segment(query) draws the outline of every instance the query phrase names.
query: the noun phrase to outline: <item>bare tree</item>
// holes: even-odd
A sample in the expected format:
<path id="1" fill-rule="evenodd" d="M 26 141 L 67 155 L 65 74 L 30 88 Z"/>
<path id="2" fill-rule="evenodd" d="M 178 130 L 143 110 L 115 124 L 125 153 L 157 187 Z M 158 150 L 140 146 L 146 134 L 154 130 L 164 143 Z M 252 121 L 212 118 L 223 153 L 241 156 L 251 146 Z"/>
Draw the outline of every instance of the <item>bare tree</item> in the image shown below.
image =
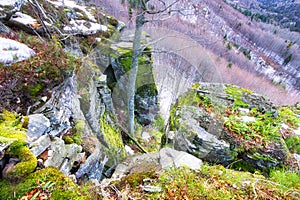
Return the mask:
<path id="1" fill-rule="evenodd" d="M 165 1 L 159 0 L 122 0 L 122 3 L 128 5 L 130 17 L 135 16 L 135 32 L 133 41 L 132 58 L 131 68 L 129 76 L 128 90 L 128 124 L 129 134 L 134 135 L 134 108 L 135 90 L 136 80 L 138 69 L 138 58 L 146 47 L 141 45 L 141 40 L 143 28 L 144 24 L 148 22 L 160 21 L 163 20 L 168 19 L 173 12 L 182 12 L 178 9 L 173 9 L 174 7 L 180 0 L 175 0 L 169 3 Z"/>

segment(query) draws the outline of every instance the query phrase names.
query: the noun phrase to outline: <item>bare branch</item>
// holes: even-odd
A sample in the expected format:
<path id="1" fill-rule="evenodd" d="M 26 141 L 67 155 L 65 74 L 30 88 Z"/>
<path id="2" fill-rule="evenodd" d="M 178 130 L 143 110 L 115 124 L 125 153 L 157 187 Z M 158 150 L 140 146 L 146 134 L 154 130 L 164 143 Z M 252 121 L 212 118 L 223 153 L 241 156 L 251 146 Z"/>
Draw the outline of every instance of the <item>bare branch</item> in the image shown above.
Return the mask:
<path id="1" fill-rule="evenodd" d="M 190 48 L 198 46 L 196 45 L 190 45 L 188 46 L 187 46 L 173 50 L 163 50 L 165 49 L 160 50 L 156 50 L 142 51 L 145 53 L 176 53 L 176 52 L 184 50 Z"/>
<path id="2" fill-rule="evenodd" d="M 147 9 L 145 12 L 148 14 L 157 14 L 162 13 L 168 11 L 168 9 L 169 9 L 175 5 L 175 4 L 179 2 L 179 0 L 176 0 L 170 4 L 166 6 L 166 5 L 167 4 L 163 3 L 164 4 L 164 8 L 163 8 L 159 10 L 151 10 Z M 160 2 L 162 2 L 161 0 Z"/>

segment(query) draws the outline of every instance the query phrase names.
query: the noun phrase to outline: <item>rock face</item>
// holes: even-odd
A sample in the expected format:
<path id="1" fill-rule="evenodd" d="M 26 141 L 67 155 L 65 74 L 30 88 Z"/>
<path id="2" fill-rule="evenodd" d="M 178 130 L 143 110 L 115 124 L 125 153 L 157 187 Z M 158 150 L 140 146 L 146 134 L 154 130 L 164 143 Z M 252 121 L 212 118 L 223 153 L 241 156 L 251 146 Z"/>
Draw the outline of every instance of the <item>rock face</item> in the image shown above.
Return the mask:
<path id="1" fill-rule="evenodd" d="M 240 163 L 264 170 L 285 162 L 288 157 L 289 152 L 281 135 L 279 127 L 281 120 L 285 116 L 277 110 L 272 102 L 259 95 L 255 94 L 248 90 L 229 85 L 200 83 L 188 92 L 181 96 L 178 100 L 177 104 L 173 106 L 169 120 L 170 130 L 166 135 L 167 143 L 178 150 L 187 152 L 208 162 L 226 165 L 240 159 Z M 278 117 L 279 113 L 282 116 Z"/>
<path id="2" fill-rule="evenodd" d="M 47 118 L 42 114 L 36 114 L 28 116 L 29 120 L 28 124 L 27 139 L 29 141 L 34 141 L 36 140 L 44 134 L 45 134 L 47 130 L 50 126 L 50 122 L 48 118 Z"/>
<path id="3" fill-rule="evenodd" d="M 74 163 L 82 163 L 80 162 L 82 161 L 77 159 L 81 157 L 77 153 L 82 151 L 82 147 L 76 144 L 71 144 L 65 145 L 64 141 L 62 139 L 56 138 L 55 139 L 51 144 L 51 149 L 48 153 L 49 157 L 44 163 L 45 167 L 53 166 L 59 169 L 66 174 L 69 175 L 72 168 L 73 166 L 74 168 Z"/>
<path id="4" fill-rule="evenodd" d="M 199 108 L 190 106 L 188 107 L 184 106 L 176 112 L 176 116 L 179 117 L 178 122 L 178 129 L 175 135 L 174 142 L 174 148 L 181 151 L 185 151 L 194 155 L 200 158 L 213 163 L 222 163 L 224 164 L 234 160 L 235 156 L 233 152 L 230 148 L 230 144 L 220 138 L 225 134 L 221 123 L 217 123 L 212 117 Z"/>
<path id="5" fill-rule="evenodd" d="M 136 82 L 135 103 L 135 112 L 136 118 L 139 123 L 143 125 L 151 124 L 158 113 L 158 92 L 157 87 L 155 83 L 152 62 L 153 62 L 151 53 L 143 53 L 139 58 L 138 74 Z M 131 65 L 132 47 L 132 43 L 133 35 L 128 33 L 128 35 L 122 36 L 119 42 L 115 44 L 111 47 L 113 52 L 111 58 L 111 66 L 113 73 L 114 79 L 109 79 L 111 80 L 108 84 L 110 85 L 113 92 L 113 96 L 114 106 L 118 109 L 126 110 L 127 101 L 127 88 Z M 144 36 L 141 43 L 145 43 L 150 39 L 146 38 L 149 36 Z"/>

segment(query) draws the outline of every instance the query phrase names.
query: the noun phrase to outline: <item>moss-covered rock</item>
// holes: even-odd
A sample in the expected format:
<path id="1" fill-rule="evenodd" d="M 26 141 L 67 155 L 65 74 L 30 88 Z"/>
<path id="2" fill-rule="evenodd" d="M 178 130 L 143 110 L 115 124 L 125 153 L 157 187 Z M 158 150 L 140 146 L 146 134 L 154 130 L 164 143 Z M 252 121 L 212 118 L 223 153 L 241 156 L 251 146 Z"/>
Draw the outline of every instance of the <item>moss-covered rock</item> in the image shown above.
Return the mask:
<path id="1" fill-rule="evenodd" d="M 125 158 L 126 154 L 126 153 L 122 139 L 119 128 L 116 127 L 116 125 L 112 124 L 111 117 L 106 113 L 104 113 L 101 118 L 100 120 L 100 124 L 101 132 L 103 135 L 103 142 L 105 145 L 104 150 L 108 153 L 109 157 L 109 161 L 107 165 L 111 166 L 116 162 L 118 162 Z"/>
<path id="2" fill-rule="evenodd" d="M 228 161 L 236 163 L 237 168 L 240 169 L 240 164 L 244 162 L 245 170 L 255 171 L 255 169 L 260 169 L 268 173 L 272 167 L 282 165 L 289 159 L 289 151 L 285 143 L 280 130 L 282 123 L 294 124 L 295 128 L 298 123 L 298 119 L 295 114 L 285 109 L 279 110 L 279 115 L 273 103 L 264 97 L 253 93 L 249 90 L 230 85 L 218 84 L 200 83 L 181 96 L 171 110 L 169 123 L 171 132 L 175 133 L 173 140 L 175 147 L 184 150 L 209 162 L 217 162 L 222 163 L 222 158 L 229 158 L 226 154 L 232 157 Z M 221 150 L 222 145 L 216 145 L 215 148 L 208 148 L 213 143 L 212 137 L 208 142 L 209 135 L 227 145 L 227 149 L 223 154 Z M 215 157 L 211 153 L 215 153 L 214 155 L 219 156 L 217 160 L 211 160 Z M 251 119 L 251 121 L 246 121 L 246 119 Z"/>
<path id="3" fill-rule="evenodd" d="M 154 119 L 158 113 L 158 92 L 157 87 L 155 83 L 153 71 L 153 62 L 151 53 L 145 52 L 139 56 L 138 61 L 138 69 L 136 81 L 135 104 L 135 111 L 137 122 L 143 125 L 148 125 L 153 123 Z M 129 76 L 130 71 L 132 62 L 132 42 L 128 42 L 128 39 L 127 39 L 112 46 L 112 51 L 110 55 L 112 61 L 111 64 L 115 78 L 113 83 L 107 83 L 111 86 L 114 86 L 114 88 L 110 88 L 114 93 L 118 93 L 118 97 L 122 96 L 122 94 L 127 94 L 127 90 L 126 85 L 128 85 L 127 81 L 129 81 L 125 77 Z M 116 100 L 113 104 L 117 107 L 122 107 L 122 105 L 127 104 L 126 96 L 125 98 Z M 143 43 L 145 39 L 147 36 L 143 36 Z M 146 51 L 151 49 L 151 47 L 147 47 Z"/>
<path id="4" fill-rule="evenodd" d="M 11 157 L 16 158 L 20 160 L 20 162 L 11 166 L 6 168 L 6 169 L 3 173 L 3 177 L 11 180 L 15 180 L 25 176 L 34 171 L 37 165 L 37 160 L 35 156 L 31 153 L 27 145 L 26 140 L 26 134 L 25 129 L 22 128 L 22 124 L 19 116 L 14 114 L 7 111 L 2 112 L 2 119 L 0 122 L 0 143 L 10 143 L 10 146 L 6 154 Z"/>
<path id="5" fill-rule="evenodd" d="M 75 125 L 72 132 L 71 133 L 71 134 L 66 135 L 63 137 L 63 141 L 64 140 L 66 144 L 70 144 L 75 143 L 79 145 L 81 145 L 82 141 L 82 138 L 84 134 L 85 127 L 86 125 L 84 120 L 77 120 L 75 123 Z"/>

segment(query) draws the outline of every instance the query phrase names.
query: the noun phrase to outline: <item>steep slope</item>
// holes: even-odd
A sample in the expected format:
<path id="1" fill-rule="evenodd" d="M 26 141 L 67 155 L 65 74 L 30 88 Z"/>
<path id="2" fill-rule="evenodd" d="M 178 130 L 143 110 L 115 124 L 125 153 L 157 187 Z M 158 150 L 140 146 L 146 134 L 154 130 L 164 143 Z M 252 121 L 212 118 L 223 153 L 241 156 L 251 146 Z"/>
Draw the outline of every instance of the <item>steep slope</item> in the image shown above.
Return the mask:
<path id="1" fill-rule="evenodd" d="M 173 15 L 167 20 L 149 24 L 147 25 L 159 29 L 167 29 L 177 31 L 184 34 L 204 47 L 211 56 L 200 59 L 199 64 L 195 66 L 201 75 L 204 64 L 200 62 L 209 59 L 214 63 L 216 70 L 222 74 L 223 82 L 238 84 L 269 96 L 277 103 L 291 103 L 299 100 L 298 96 L 300 87 L 299 80 L 299 66 L 300 58 L 299 47 L 300 41 L 299 33 L 292 33 L 281 28 L 255 21 L 241 13 L 223 1 L 219 0 L 208 1 L 205 0 L 201 1 L 187 1 L 176 8 L 185 12 L 185 16 L 177 14 Z M 92 2 L 107 8 L 107 11 L 115 15 L 119 18 L 128 23 L 128 28 L 132 28 L 132 24 L 127 15 L 127 10 L 115 1 L 101 1 L 93 0 Z M 191 59 L 194 57 L 202 57 L 196 52 L 191 51 L 189 52 Z M 268 79 L 269 83 L 263 78 L 256 78 L 257 74 Z M 180 52 L 176 52 L 177 56 L 182 57 Z M 271 86 L 271 82 L 278 86 Z M 284 93 L 284 87 L 288 92 Z M 162 35 L 159 37 L 164 37 L 167 35 Z M 286 94 L 290 98 L 285 98 Z M 203 81 L 209 81 L 204 78 Z M 165 48 L 157 46 L 157 48 Z M 187 47 L 185 51 L 189 51 Z"/>

